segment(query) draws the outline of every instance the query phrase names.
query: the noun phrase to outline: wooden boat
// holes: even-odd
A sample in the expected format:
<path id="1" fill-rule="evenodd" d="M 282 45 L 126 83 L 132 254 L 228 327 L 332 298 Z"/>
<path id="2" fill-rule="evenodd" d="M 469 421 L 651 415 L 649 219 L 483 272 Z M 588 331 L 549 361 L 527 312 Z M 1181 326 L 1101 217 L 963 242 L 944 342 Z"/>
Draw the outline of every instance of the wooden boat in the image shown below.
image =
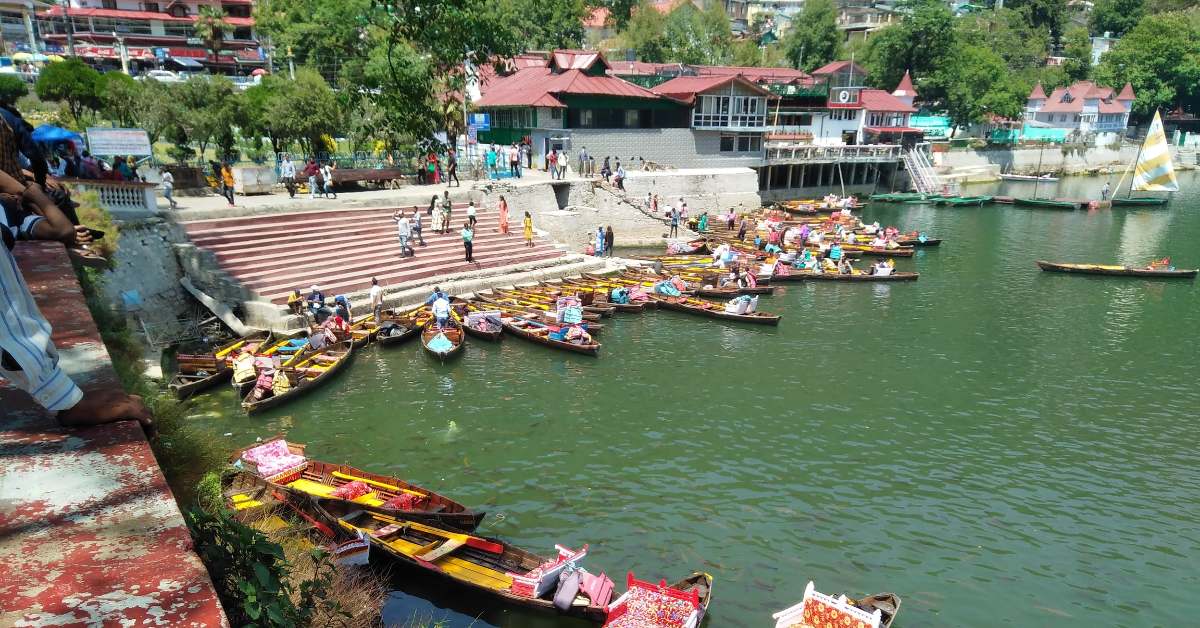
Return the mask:
<path id="1" fill-rule="evenodd" d="M 726 288 L 704 287 L 719 282 L 721 274 L 710 272 L 704 274 L 692 273 L 673 273 L 678 274 L 689 286 L 688 292 L 694 296 L 729 300 L 740 295 L 772 295 L 775 287 L 769 286 L 739 287 L 735 286 Z M 639 282 L 644 286 L 648 286 L 656 282 L 671 278 L 667 276 L 663 276 L 626 272 L 620 277 Z"/>
<path id="2" fill-rule="evenodd" d="M 1114 198 L 1110 199 L 1112 207 L 1129 206 L 1159 206 L 1164 205 L 1169 202 L 1169 198 L 1151 197 L 1130 197 L 1126 198 Z"/>
<path id="3" fill-rule="evenodd" d="M 1038 260 L 1037 264 L 1043 271 L 1054 272 L 1149 278 L 1167 278 L 1190 279 L 1196 277 L 1200 269 L 1181 269 L 1165 268 L 1161 269 L 1141 268 L 1117 265 L 1082 264 L 1074 263 L 1056 263 Z"/>
<path id="4" fill-rule="evenodd" d="M 423 326 L 421 333 L 421 340 L 422 348 L 430 355 L 444 363 L 447 359 L 460 355 L 465 344 L 465 337 L 460 323 L 452 316 L 447 319 L 446 326 L 440 330 L 431 317 Z M 446 349 L 440 349 L 431 348 L 430 343 L 440 336 L 444 336 L 450 343 L 450 347 Z"/>
<path id="5" fill-rule="evenodd" d="M 590 343 L 577 343 L 549 338 L 549 333 L 561 331 L 562 327 L 554 324 L 548 324 L 522 317 L 506 317 L 502 318 L 505 331 L 527 340 L 549 347 L 587 355 L 598 356 L 601 347 L 600 343 L 594 341 Z M 591 333 L 591 324 L 586 324 L 586 330 Z"/>
<path id="6" fill-rule="evenodd" d="M 544 293 L 519 288 L 514 290 L 494 289 L 494 293 L 502 296 L 516 299 L 521 302 L 544 306 L 552 310 L 556 309 L 558 296 L 554 296 Z M 602 305 L 580 305 L 584 312 L 596 314 L 602 317 L 611 317 L 616 311 L 614 307 Z"/>
<path id="7" fill-rule="evenodd" d="M 924 201 L 928 199 L 931 195 L 920 193 L 882 193 L 880 194 L 873 194 L 868 198 L 873 201 L 892 202 Z"/>
<path id="8" fill-rule="evenodd" d="M 552 597 L 556 585 L 544 577 L 536 579 L 534 571 L 541 565 L 554 582 L 569 562 L 580 563 L 587 552 L 586 546 L 578 551 L 562 549 L 570 553 L 565 556 L 561 550 L 558 559 L 540 556 L 519 548 L 499 539 L 462 533 L 365 510 L 354 510 L 352 505 L 320 501 L 316 506 L 319 517 L 353 533 L 362 533 L 376 548 L 401 563 L 421 570 L 426 573 L 492 596 L 506 603 L 536 610 L 556 612 Z M 602 599 L 594 603 L 585 596 L 577 596 L 565 614 L 599 623 L 608 615 Z"/>
<path id="9" fill-rule="evenodd" d="M 379 328 L 372 313 L 361 317 L 356 320 L 350 325 L 352 342 L 355 349 L 361 348 L 376 338 Z"/>
<path id="10" fill-rule="evenodd" d="M 308 392 L 336 375 L 349 361 L 352 356 L 353 347 L 349 340 L 326 347 L 305 357 L 292 366 L 283 367 L 276 371 L 275 376 L 287 376 L 291 384 L 288 391 L 255 400 L 255 389 L 253 385 L 243 398 L 242 408 L 250 414 L 281 405 Z"/>
<path id="11" fill-rule="evenodd" d="M 302 359 L 309 354 L 306 339 L 297 340 L 295 336 L 277 336 L 273 335 L 260 344 L 258 350 L 253 352 L 253 356 L 271 358 L 279 354 L 282 366 L 289 366 Z M 238 398 L 243 398 L 255 384 L 256 376 L 247 381 L 240 382 L 235 379 L 232 380 L 232 385 Z M 230 354 L 229 360 L 232 367 L 236 356 L 236 352 Z"/>
<path id="12" fill-rule="evenodd" d="M 463 321 L 463 328 L 468 335 L 491 342 L 501 341 L 503 334 L 503 324 L 496 325 L 494 329 L 484 327 L 472 321 L 469 315 L 470 313 L 488 311 L 488 309 L 480 307 L 476 304 L 455 296 L 451 301 L 452 305 L 458 312 Z"/>
<path id="13" fill-rule="evenodd" d="M 788 275 L 774 275 L 773 279 L 778 282 L 821 281 L 875 282 L 892 281 L 910 281 L 919 279 L 919 273 L 911 272 L 893 272 L 888 275 L 875 275 L 860 271 L 856 271 L 852 274 L 841 274 L 833 272 L 816 273 L 810 270 L 788 269 Z"/>
<path id="14" fill-rule="evenodd" d="M 558 325 L 556 313 L 531 307 L 524 307 L 488 298 L 483 295 L 476 294 L 475 299 L 479 307 L 485 309 L 500 310 L 505 317 L 511 317 L 524 318 L 547 325 Z M 584 320 L 588 325 L 588 332 L 594 336 L 602 332 L 605 326 L 594 319 L 599 317 L 593 314 L 584 313 Z"/>
<path id="15" fill-rule="evenodd" d="M 610 301 L 610 291 L 592 284 L 584 284 L 563 280 L 561 284 L 543 283 L 547 288 L 567 289 L 583 295 L 590 291 L 592 295 L 592 303 L 605 305 L 614 308 L 616 312 L 635 313 L 642 313 L 645 308 L 643 303 L 615 303 Z"/>
<path id="16" fill-rule="evenodd" d="M 680 626 L 696 628 L 700 626 L 707 612 L 711 600 L 713 579 L 711 575 L 701 572 L 694 572 L 690 576 L 668 586 L 664 579 L 658 583 L 639 581 L 630 573 L 627 577 L 627 591 L 608 606 L 608 615 L 604 624 L 604 628 L 664 628 Z M 677 607 L 682 613 L 690 609 L 690 614 L 683 615 L 668 623 L 653 615 L 655 610 L 664 606 Z"/>
<path id="17" fill-rule="evenodd" d="M 896 240 L 897 244 L 906 247 L 937 247 L 942 243 L 942 239 L 938 238 L 932 238 L 926 237 L 922 239 L 919 235 L 904 235 Z"/>
<path id="18" fill-rule="evenodd" d="M 658 301 L 660 308 L 684 312 L 712 318 L 749 323 L 775 326 L 779 324 L 780 316 L 757 311 L 752 313 L 738 314 L 725 311 L 723 304 L 690 297 L 669 297 L 658 295 L 651 296 Z"/>
<path id="19" fill-rule="evenodd" d="M 286 441 L 282 436 L 275 436 L 262 442 L 239 449 L 232 454 L 230 461 L 243 468 L 247 477 L 232 483 L 230 492 L 239 492 L 246 495 L 248 499 L 237 500 L 245 504 L 237 509 L 251 507 L 249 500 L 256 499 L 263 485 L 287 494 L 309 498 L 318 498 L 340 503 L 347 508 L 368 510 L 390 516 L 469 532 L 477 528 L 485 516 L 484 512 L 472 510 L 448 497 L 396 477 L 371 473 L 352 466 L 336 464 L 308 458 L 303 444 Z M 264 446 L 268 450 L 282 451 L 298 458 L 296 465 L 282 472 L 264 476 L 259 472 L 261 468 L 255 461 L 243 459 L 243 454 Z M 342 499 L 334 493 L 352 482 L 360 482 L 370 490 L 352 499 Z M 389 506 L 388 502 L 394 500 L 400 507 Z"/>
<path id="20" fill-rule="evenodd" d="M 684 243 L 676 242 L 668 245 L 668 252 L 673 255 L 706 255 L 712 253 L 707 239 L 701 238 Z"/>
<path id="21" fill-rule="evenodd" d="M 417 337 L 420 333 L 420 327 L 410 318 L 392 314 L 384 314 L 380 323 L 376 337 L 376 341 L 382 346 L 395 346 Z"/>
<path id="22" fill-rule="evenodd" d="M 893 593 L 879 593 L 858 598 L 852 598 L 846 595 L 846 600 L 849 604 L 869 613 L 879 610 L 881 615 L 880 628 L 890 628 L 899 610 L 901 603 L 901 598 Z"/>
<path id="23" fill-rule="evenodd" d="M 592 290 L 605 293 L 605 298 L 610 298 L 611 290 L 617 286 L 599 284 L 585 278 L 579 279 L 562 279 L 563 283 L 584 290 Z M 636 313 L 643 312 L 648 308 L 654 309 L 655 305 L 652 301 L 620 304 L 609 301 L 608 304 L 618 309 L 618 311 Z"/>
<path id="24" fill-rule="evenodd" d="M 180 354 L 176 355 L 177 371 L 168 384 L 177 399 L 182 400 L 227 381 L 232 377 L 232 358 L 236 352 L 245 347 L 255 345 L 261 346 L 271 339 L 271 332 L 258 332 L 226 343 L 211 353 L 205 354 Z"/>
<path id="25" fill-rule="evenodd" d="M 1049 209 L 1074 210 L 1078 209 L 1078 205 L 1075 201 L 1014 197 L 1012 201 L 1014 205 L 1020 206 Z"/>
<path id="26" fill-rule="evenodd" d="M 1023 175 L 1017 174 L 1005 173 L 998 176 L 1003 180 L 1018 181 L 1031 181 L 1052 182 L 1056 182 L 1060 179 L 1052 174 L 1034 175 Z"/>
<path id="27" fill-rule="evenodd" d="M 549 304 L 542 302 L 531 301 L 515 297 L 492 293 L 482 292 L 476 294 L 476 299 L 497 305 L 546 315 L 552 318 L 556 316 L 556 310 Z M 600 314 L 584 311 L 583 316 L 584 320 L 590 322 L 597 322 L 602 318 Z"/>

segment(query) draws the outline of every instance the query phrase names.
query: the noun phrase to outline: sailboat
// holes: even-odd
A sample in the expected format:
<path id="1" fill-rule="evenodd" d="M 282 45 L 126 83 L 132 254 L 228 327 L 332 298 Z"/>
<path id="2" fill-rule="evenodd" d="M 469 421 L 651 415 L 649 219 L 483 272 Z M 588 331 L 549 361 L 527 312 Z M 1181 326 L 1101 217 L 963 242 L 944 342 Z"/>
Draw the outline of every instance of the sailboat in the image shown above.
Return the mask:
<path id="1" fill-rule="evenodd" d="M 1179 187 L 1170 156 L 1168 144 L 1159 112 L 1156 111 L 1145 140 L 1139 150 L 1134 167 L 1134 174 L 1126 198 L 1118 198 L 1114 192 L 1112 206 L 1140 206 L 1163 205 L 1169 201 L 1169 197 L 1132 196 L 1133 191 L 1146 192 L 1177 192 Z M 1128 167 L 1117 185 L 1118 190 L 1128 171 Z"/>

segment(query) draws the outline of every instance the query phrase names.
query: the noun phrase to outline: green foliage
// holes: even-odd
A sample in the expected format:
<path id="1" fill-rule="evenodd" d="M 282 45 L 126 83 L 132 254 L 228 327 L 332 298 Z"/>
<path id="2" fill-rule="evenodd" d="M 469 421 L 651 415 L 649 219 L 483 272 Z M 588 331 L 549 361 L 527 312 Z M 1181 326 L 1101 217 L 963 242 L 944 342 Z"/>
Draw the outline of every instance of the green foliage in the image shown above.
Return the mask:
<path id="1" fill-rule="evenodd" d="M 334 578 L 334 567 L 318 549 L 314 558 L 321 563 L 316 576 L 293 587 L 288 578 L 290 564 L 285 560 L 283 548 L 259 532 L 232 518 L 228 512 L 219 508 L 211 512 L 196 507 L 185 512 L 185 519 L 198 553 L 209 572 L 231 625 L 272 627 L 309 626 L 318 614 L 325 613 L 349 618 L 325 592 L 331 589 Z"/>
<path id="2" fill-rule="evenodd" d="M 26 83 L 16 76 L 10 75 L 0 75 L 0 103 L 11 104 L 15 104 L 18 100 L 28 94 L 28 89 Z"/>
<path id="3" fill-rule="evenodd" d="M 1187 13 L 1173 12 L 1146 16 L 1102 57 L 1101 64 L 1095 68 L 1095 76 L 1098 81 L 1118 88 L 1126 82 L 1132 83 L 1136 96 L 1133 109 L 1135 116 L 1148 117 L 1157 109 L 1168 109 L 1182 105 L 1194 112 L 1200 93 L 1200 27 Z"/>
<path id="4" fill-rule="evenodd" d="M 205 42 L 207 47 L 216 55 L 223 46 L 223 37 L 233 31 L 233 26 L 225 20 L 226 15 L 223 9 L 218 6 L 206 5 L 200 5 L 197 18 L 194 27 L 197 36 Z"/>
<path id="5" fill-rule="evenodd" d="M 1063 55 L 1065 59 L 1062 66 L 1067 77 L 1070 81 L 1074 81 L 1087 79 L 1091 70 L 1091 42 L 1087 30 L 1083 28 L 1072 28 L 1065 33 L 1064 40 Z"/>
<path id="6" fill-rule="evenodd" d="M 118 72 L 108 72 L 101 75 L 97 85 L 97 94 L 99 98 L 102 113 L 120 126 L 129 127 L 136 125 L 139 111 L 142 105 L 141 98 L 142 84 L 124 73 Z"/>
<path id="7" fill-rule="evenodd" d="M 647 1 L 643 1 L 638 7 L 621 36 L 623 44 L 626 48 L 632 49 L 641 61 L 658 63 L 667 61 L 667 47 L 664 40 L 666 24 L 666 17 L 660 13 Z"/>
<path id="8" fill-rule="evenodd" d="M 1010 70 L 1018 73 L 1044 67 L 1050 44 L 1048 32 L 1031 26 L 1020 13 L 1009 9 L 967 14 L 957 20 L 957 37 L 965 44 L 984 46 L 1000 55 Z"/>
<path id="9" fill-rule="evenodd" d="M 732 35 L 727 17 L 720 3 L 710 3 L 709 8 L 702 11 L 697 9 L 689 1 L 679 5 L 667 15 L 664 28 L 664 35 L 668 61 L 692 64 L 726 64 L 731 55 Z"/>
<path id="10" fill-rule="evenodd" d="M 1033 28 L 1049 33 L 1051 40 L 1057 42 L 1061 36 L 1066 22 L 1066 2 L 1062 0 L 1006 0 L 1005 6 L 1022 14 L 1026 22 Z"/>
<path id="11" fill-rule="evenodd" d="M 942 66 L 921 88 L 927 90 L 931 87 L 944 94 L 943 104 L 954 126 L 958 127 L 983 122 L 988 113 L 1016 119 L 1023 110 L 1027 93 L 1024 85 L 1013 78 L 1007 71 L 1003 59 L 990 49 L 980 46 L 966 46 L 958 49 L 956 54 L 947 58 Z"/>
<path id="12" fill-rule="evenodd" d="M 785 54 L 791 66 L 806 71 L 810 71 L 835 60 L 839 51 L 841 36 L 836 24 L 837 10 L 832 0 L 808 0 L 804 5 L 803 10 L 781 42 Z"/>
<path id="13" fill-rule="evenodd" d="M 86 109 L 97 109 L 100 103 L 97 93 L 97 87 L 100 80 L 99 73 L 77 58 L 71 58 L 64 61 L 50 64 L 43 69 L 35 86 L 35 92 L 40 99 L 65 103 L 71 116 L 78 121 Z"/>
<path id="14" fill-rule="evenodd" d="M 584 34 L 582 21 L 587 15 L 589 10 L 582 0 L 500 0 L 508 5 L 527 41 L 526 45 L 531 49 L 548 50 L 559 48 L 578 48 L 581 44 Z"/>
<path id="15" fill-rule="evenodd" d="M 932 0 L 927 0 L 914 5 L 912 14 L 901 23 L 884 28 L 868 41 L 864 62 L 874 84 L 891 89 L 900 81 L 905 71 L 909 70 L 918 79 L 932 76 L 947 59 L 954 54 L 958 44 L 953 16 L 945 4 Z M 922 98 L 937 100 L 944 95 L 936 91 L 932 93 L 922 93 Z"/>
<path id="16" fill-rule="evenodd" d="M 642 4 L 641 0 L 590 0 L 589 6 L 604 7 L 609 9 L 609 20 L 615 28 L 620 29 L 625 28 Z"/>
<path id="17" fill-rule="evenodd" d="M 736 42 L 732 46 L 732 64 L 736 66 L 749 67 L 757 67 L 763 65 L 762 60 L 765 51 L 758 45 L 754 39 L 749 38 Z"/>
<path id="18" fill-rule="evenodd" d="M 172 85 L 170 92 L 180 107 L 179 116 L 170 130 L 178 143 L 196 143 L 202 156 L 210 143 L 232 145 L 232 128 L 237 123 L 239 101 L 235 87 L 229 79 L 222 75 L 193 77 L 182 83 Z"/>
<path id="19" fill-rule="evenodd" d="M 1115 37 L 1121 37 L 1136 26 L 1144 14 L 1144 0 L 1097 0 L 1089 17 L 1089 23 L 1092 33 L 1099 36 L 1109 31 Z"/>

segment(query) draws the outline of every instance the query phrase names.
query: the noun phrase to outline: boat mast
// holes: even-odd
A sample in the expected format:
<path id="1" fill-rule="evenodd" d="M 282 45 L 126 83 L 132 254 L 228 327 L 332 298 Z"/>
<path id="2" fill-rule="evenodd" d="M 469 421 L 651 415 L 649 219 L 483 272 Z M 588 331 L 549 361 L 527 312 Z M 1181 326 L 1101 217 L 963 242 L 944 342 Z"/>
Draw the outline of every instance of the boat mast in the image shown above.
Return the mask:
<path id="1" fill-rule="evenodd" d="M 1144 137 L 1143 141 L 1139 143 L 1138 151 L 1133 164 L 1136 165 L 1140 159 L 1144 143 Z M 1127 194 L 1127 198 L 1132 198 L 1132 188 L 1134 181 L 1132 178 L 1130 184 Z M 1114 190 L 1114 197 L 1116 193 Z M 1136 174 L 1134 178 L 1136 180 Z"/>
<path id="2" fill-rule="evenodd" d="M 1042 160 L 1043 157 L 1045 140 L 1043 140 L 1039 150 L 1039 160 L 1037 170 L 1035 173 L 1035 178 L 1034 199 L 1038 199 L 1038 187 L 1041 178 Z"/>

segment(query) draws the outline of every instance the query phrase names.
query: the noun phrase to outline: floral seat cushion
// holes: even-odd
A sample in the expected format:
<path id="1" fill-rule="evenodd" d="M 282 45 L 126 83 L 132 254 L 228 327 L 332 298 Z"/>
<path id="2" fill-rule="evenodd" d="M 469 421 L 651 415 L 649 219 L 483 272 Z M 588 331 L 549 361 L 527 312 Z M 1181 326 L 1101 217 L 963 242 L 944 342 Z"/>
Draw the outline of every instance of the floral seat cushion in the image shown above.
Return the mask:
<path id="1" fill-rule="evenodd" d="M 269 479 L 303 467 L 306 463 L 306 457 L 289 452 L 286 440 L 278 439 L 263 444 L 246 451 L 242 455 L 243 460 L 256 465 L 259 475 Z"/>

